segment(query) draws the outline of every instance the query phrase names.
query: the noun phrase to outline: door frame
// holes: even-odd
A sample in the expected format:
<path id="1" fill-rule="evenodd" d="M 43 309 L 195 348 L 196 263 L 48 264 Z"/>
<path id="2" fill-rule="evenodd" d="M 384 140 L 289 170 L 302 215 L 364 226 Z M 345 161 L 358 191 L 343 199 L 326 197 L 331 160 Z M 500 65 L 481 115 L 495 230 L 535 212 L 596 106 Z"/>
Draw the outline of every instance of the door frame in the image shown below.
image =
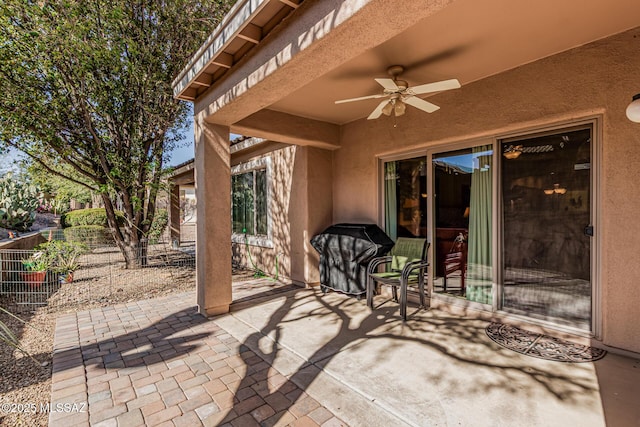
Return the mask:
<path id="1" fill-rule="evenodd" d="M 377 162 L 378 202 L 378 223 L 382 228 L 385 223 L 384 200 L 384 162 L 424 156 L 427 163 L 427 188 L 429 193 L 427 199 L 427 221 L 429 225 L 427 235 L 428 241 L 433 242 L 435 223 L 433 201 L 434 186 L 433 173 L 433 154 L 467 148 L 480 145 L 492 145 L 494 153 L 493 180 L 492 186 L 493 195 L 492 241 L 493 273 L 492 288 L 493 300 L 492 304 L 483 304 L 433 292 L 434 268 L 429 268 L 427 289 L 430 298 L 452 306 L 477 310 L 503 318 L 541 326 L 577 336 L 600 339 L 602 335 L 602 293 L 601 266 L 602 224 L 600 212 L 602 206 L 600 187 L 602 180 L 601 168 L 603 151 L 603 114 L 593 114 L 571 119 L 563 119 L 532 126 L 514 125 L 511 130 L 489 133 L 480 137 L 466 138 L 462 135 L 459 139 L 428 145 L 425 141 L 425 147 L 376 156 Z M 589 330 L 503 311 L 499 305 L 502 288 L 502 215 L 501 160 L 496 156 L 501 156 L 501 142 L 511 139 L 532 137 L 546 133 L 554 133 L 581 126 L 590 126 L 592 131 L 591 152 L 591 180 L 590 184 L 591 222 L 595 230 L 590 249 L 592 298 L 591 303 L 591 325 Z M 434 265 L 435 251 L 431 247 L 429 255 L 430 265 Z"/>
<path id="2" fill-rule="evenodd" d="M 502 144 L 512 141 L 585 128 L 591 128 L 591 142 L 590 146 L 591 164 L 590 191 L 590 223 L 594 228 L 594 235 L 591 239 L 590 252 L 591 296 L 591 317 L 589 330 L 568 324 L 559 323 L 552 320 L 540 319 L 504 311 L 500 305 L 500 297 L 503 291 L 503 267 L 502 250 L 504 242 L 502 218 L 503 212 L 501 177 L 502 159 L 494 157 L 495 166 L 494 187 L 496 197 L 494 197 L 495 216 L 494 221 L 497 225 L 496 231 L 499 235 L 497 247 L 498 251 L 495 268 L 497 275 L 497 291 L 494 295 L 494 311 L 506 317 L 522 320 L 581 336 L 586 336 L 600 339 L 602 331 L 601 272 L 600 264 L 601 244 L 601 233 L 600 196 L 602 145 L 602 116 L 598 115 L 570 121 L 565 121 L 548 125 L 503 134 L 495 136 L 495 145 L 494 156 L 499 155 Z"/>

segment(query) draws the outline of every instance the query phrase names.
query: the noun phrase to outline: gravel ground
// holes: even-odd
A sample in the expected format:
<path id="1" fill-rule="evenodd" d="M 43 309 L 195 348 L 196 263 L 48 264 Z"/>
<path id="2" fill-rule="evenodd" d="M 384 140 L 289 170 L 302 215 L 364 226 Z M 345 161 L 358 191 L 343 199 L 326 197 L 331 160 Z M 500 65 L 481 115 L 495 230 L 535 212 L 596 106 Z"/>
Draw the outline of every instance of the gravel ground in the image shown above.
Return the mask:
<path id="1" fill-rule="evenodd" d="M 20 344 L 26 350 L 35 358 L 37 362 L 6 345 L 0 342 L 0 372 L 2 376 L 0 383 L 0 403 L 2 407 L 0 414 L 0 425 L 7 426 L 46 426 L 48 421 L 48 414 L 40 413 L 22 414 L 18 412 L 7 413 L 6 403 L 15 404 L 12 409 L 18 411 L 21 405 L 27 405 L 45 403 L 49 401 L 51 381 L 51 367 L 53 339 L 55 324 L 55 314 L 39 311 L 35 314 L 20 317 L 29 322 L 27 326 L 5 314 L 0 315 L 0 320 L 9 326 L 13 332 L 21 335 Z"/>
<path id="2" fill-rule="evenodd" d="M 29 413 L 7 412 L 3 404 L 15 404 L 11 409 L 18 411 L 22 405 L 35 405 L 39 409 L 40 404 L 50 402 L 52 348 L 56 319 L 60 314 L 155 297 L 192 290 L 195 284 L 194 265 L 188 265 L 191 256 L 175 251 L 161 253 L 157 251 L 150 258 L 151 267 L 139 270 L 126 270 L 119 264 L 109 264 L 119 258 L 115 249 L 106 249 L 86 256 L 72 283 L 63 285 L 48 297 L 49 306 L 41 307 L 29 312 L 20 313 L 19 317 L 28 322 L 27 326 L 5 314 L 0 314 L 0 318 L 20 339 L 20 346 L 34 357 L 36 361 L 0 342 L 0 426 L 46 426 L 48 422 L 48 413 Z M 0 306 L 11 308 L 11 303 L 6 300 L 0 302 Z"/>
<path id="3" fill-rule="evenodd" d="M 85 258 L 72 283 L 63 285 L 49 297 L 49 306 L 39 308 L 19 316 L 28 322 L 27 326 L 5 314 L 0 314 L 0 320 L 9 326 L 20 338 L 20 346 L 34 357 L 36 361 L 0 342 L 0 404 L 15 404 L 14 409 L 18 409 L 20 404 L 34 404 L 39 408 L 40 403 L 46 404 L 50 400 L 52 350 L 56 318 L 61 314 L 155 297 L 192 290 L 195 286 L 194 265 L 188 265 L 191 256 L 175 251 L 167 252 L 155 251 L 150 258 L 151 268 L 139 270 L 125 270 L 118 264 L 109 264 L 118 254 L 113 249 L 99 251 Z M 39 412 L 26 414 L 0 412 L 0 426 L 48 426 L 48 414 Z M 234 269 L 234 281 L 252 279 L 253 272 Z M 7 307 L 7 301 L 0 301 L 0 306 Z"/>

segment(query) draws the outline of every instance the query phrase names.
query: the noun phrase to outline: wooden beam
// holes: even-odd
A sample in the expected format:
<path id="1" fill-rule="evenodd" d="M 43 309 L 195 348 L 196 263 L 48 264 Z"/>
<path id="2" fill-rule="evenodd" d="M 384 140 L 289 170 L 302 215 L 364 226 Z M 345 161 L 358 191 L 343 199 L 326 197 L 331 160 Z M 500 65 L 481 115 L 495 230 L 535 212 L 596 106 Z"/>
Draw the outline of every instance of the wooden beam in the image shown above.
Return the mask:
<path id="1" fill-rule="evenodd" d="M 189 87 L 188 87 L 177 97 L 180 99 L 189 101 L 193 101 L 195 100 L 197 95 L 197 91 L 195 88 Z"/>
<path id="2" fill-rule="evenodd" d="M 258 44 L 262 37 L 262 29 L 254 24 L 249 23 L 238 35 L 239 38 L 243 39 L 252 43 Z"/>
<path id="3" fill-rule="evenodd" d="M 300 4 L 299 5 L 299 0 L 280 0 L 280 2 L 286 5 L 292 7 L 290 8 L 296 9 Z"/>
<path id="4" fill-rule="evenodd" d="M 221 67 L 226 68 L 230 68 L 233 64 L 233 55 L 230 54 L 226 52 L 220 52 L 212 61 L 212 63 Z"/>
<path id="5" fill-rule="evenodd" d="M 204 73 L 203 73 L 191 82 L 193 83 L 191 84 L 200 86 L 207 87 L 211 86 L 213 80 L 211 75 Z"/>

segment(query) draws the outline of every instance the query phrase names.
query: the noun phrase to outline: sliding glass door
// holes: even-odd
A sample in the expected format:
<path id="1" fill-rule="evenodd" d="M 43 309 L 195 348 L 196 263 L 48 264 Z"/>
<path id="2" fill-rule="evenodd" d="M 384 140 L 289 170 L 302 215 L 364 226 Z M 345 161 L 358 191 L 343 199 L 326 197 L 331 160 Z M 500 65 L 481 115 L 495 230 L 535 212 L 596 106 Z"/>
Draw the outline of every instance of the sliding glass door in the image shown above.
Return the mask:
<path id="1" fill-rule="evenodd" d="M 591 321 L 591 238 L 593 231 L 591 224 L 591 128 L 564 131 L 530 138 L 502 141 L 501 174 L 503 225 L 502 267 L 503 287 L 500 306 L 507 311 L 588 329 Z"/>
<path id="2" fill-rule="evenodd" d="M 385 231 L 394 241 L 399 237 L 427 237 L 427 222 L 426 213 L 427 209 L 426 172 L 426 157 L 421 157 L 385 162 L 384 167 L 384 187 Z"/>
<path id="3" fill-rule="evenodd" d="M 435 266 L 433 288 L 435 293 L 446 294 L 485 304 L 492 304 L 492 194 L 493 152 L 491 144 L 464 149 L 434 154 L 432 160 L 434 191 L 433 198 L 435 222 L 434 239 L 434 253 Z"/>
<path id="4" fill-rule="evenodd" d="M 588 125 L 516 138 L 497 140 L 485 145 L 469 146 L 454 150 L 433 150 L 427 156 L 384 162 L 384 199 L 385 230 L 394 241 L 399 237 L 429 237 L 431 241 L 430 291 L 434 294 L 457 304 L 461 301 L 483 304 L 487 310 L 507 312 L 587 330 L 591 329 L 592 313 L 591 245 L 594 232 L 592 225 L 592 125 Z M 427 220 L 427 201 L 433 217 Z"/>

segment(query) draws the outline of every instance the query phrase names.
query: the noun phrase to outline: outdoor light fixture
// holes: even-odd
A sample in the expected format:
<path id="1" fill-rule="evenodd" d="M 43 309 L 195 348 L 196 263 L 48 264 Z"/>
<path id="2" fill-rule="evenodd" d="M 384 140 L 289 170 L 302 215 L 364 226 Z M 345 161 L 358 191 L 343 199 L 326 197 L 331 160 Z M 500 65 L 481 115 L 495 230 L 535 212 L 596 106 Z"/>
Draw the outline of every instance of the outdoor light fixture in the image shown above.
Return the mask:
<path id="1" fill-rule="evenodd" d="M 627 106 L 626 111 L 626 115 L 631 122 L 640 123 L 640 94 L 637 94 L 632 97 L 632 102 Z"/>
<path id="2" fill-rule="evenodd" d="M 503 153 L 503 156 L 508 159 L 515 159 L 519 157 L 522 153 L 522 145 L 515 146 L 511 145 L 510 145 L 505 148 L 505 149 Z"/>

